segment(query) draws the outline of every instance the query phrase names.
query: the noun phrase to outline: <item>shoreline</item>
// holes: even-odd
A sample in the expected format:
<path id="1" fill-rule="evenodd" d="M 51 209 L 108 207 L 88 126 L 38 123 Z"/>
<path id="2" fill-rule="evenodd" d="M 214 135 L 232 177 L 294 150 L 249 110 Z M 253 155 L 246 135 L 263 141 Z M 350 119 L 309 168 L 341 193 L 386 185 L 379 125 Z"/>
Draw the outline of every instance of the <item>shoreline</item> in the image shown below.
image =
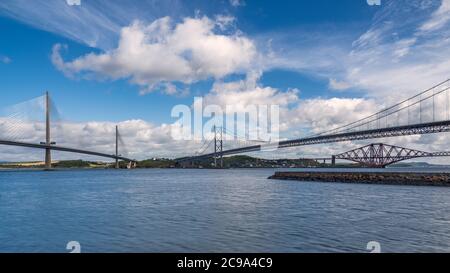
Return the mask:
<path id="1" fill-rule="evenodd" d="M 367 173 L 359 172 L 355 173 L 351 172 L 277 172 L 267 179 L 280 180 L 291 180 L 307 182 L 337 183 L 356 184 L 392 185 L 411 186 L 425 186 L 446 187 L 450 187 L 450 173 L 425 173 L 391 172 L 382 172 L 378 173 L 374 172 Z"/>

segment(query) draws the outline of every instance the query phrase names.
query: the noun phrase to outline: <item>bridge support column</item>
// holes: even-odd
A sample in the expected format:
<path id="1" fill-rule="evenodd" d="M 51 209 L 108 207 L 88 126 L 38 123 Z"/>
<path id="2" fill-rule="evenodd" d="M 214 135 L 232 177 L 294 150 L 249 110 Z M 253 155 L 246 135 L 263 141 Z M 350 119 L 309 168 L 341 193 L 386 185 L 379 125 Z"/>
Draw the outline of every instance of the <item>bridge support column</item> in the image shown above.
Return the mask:
<path id="1" fill-rule="evenodd" d="M 50 122 L 50 101 L 49 94 L 50 93 L 46 92 L 46 103 L 45 101 L 46 107 L 46 140 L 45 144 L 48 145 L 52 145 L 51 141 Z M 48 148 L 46 149 L 45 150 L 45 168 L 47 169 L 51 169 L 52 165 L 51 164 L 51 150 L 52 149 Z"/>
<path id="2" fill-rule="evenodd" d="M 127 169 L 135 169 L 137 165 L 137 163 L 132 161 L 130 161 L 127 165 Z"/>
<path id="3" fill-rule="evenodd" d="M 46 149 L 45 152 L 45 169 L 50 169 L 52 168 L 51 159 L 51 151 L 50 149 Z"/>
<path id="4" fill-rule="evenodd" d="M 336 157 L 334 154 L 332 157 L 332 162 L 331 163 L 332 167 L 335 167 L 336 165 Z"/>
<path id="5" fill-rule="evenodd" d="M 223 149 L 223 129 L 220 127 L 218 127 L 214 126 L 214 167 L 217 168 L 218 168 L 218 166 L 217 162 L 219 158 L 220 164 L 220 168 L 223 168 L 223 153 L 222 155 Z"/>

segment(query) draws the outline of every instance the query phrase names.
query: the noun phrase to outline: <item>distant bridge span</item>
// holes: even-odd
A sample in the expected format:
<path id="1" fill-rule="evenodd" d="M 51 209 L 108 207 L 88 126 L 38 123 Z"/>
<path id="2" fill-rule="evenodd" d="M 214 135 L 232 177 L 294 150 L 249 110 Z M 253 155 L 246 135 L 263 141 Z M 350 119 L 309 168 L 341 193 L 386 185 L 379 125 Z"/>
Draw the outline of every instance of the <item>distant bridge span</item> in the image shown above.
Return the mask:
<path id="1" fill-rule="evenodd" d="M 450 156 L 450 152 L 446 151 L 440 152 L 427 152 L 381 143 L 374 143 L 345 152 L 338 155 L 332 156 L 332 165 L 335 165 L 336 159 L 347 160 L 362 164 L 368 167 L 380 168 L 384 168 L 390 165 L 403 161 L 412 159 L 423 158 L 446 157 Z"/>
<path id="2" fill-rule="evenodd" d="M 302 146 L 322 144 L 348 141 L 372 139 L 413 135 L 430 134 L 435 133 L 450 132 L 450 120 L 446 121 L 443 121 L 419 124 L 377 129 L 353 132 L 325 135 L 321 135 L 312 137 L 283 141 L 279 142 L 274 148 L 279 148 L 279 149 Z M 240 148 L 227 150 L 220 152 L 206 154 L 198 156 L 181 158 L 176 160 L 179 162 L 202 160 L 208 158 L 219 157 L 245 153 L 262 151 L 266 147 L 263 145 L 256 145 Z"/>
<path id="3" fill-rule="evenodd" d="M 0 145 L 12 146 L 32 148 L 41 149 L 45 150 L 50 149 L 50 150 L 66 152 L 82 154 L 96 156 L 118 160 L 121 160 L 131 162 L 135 162 L 135 160 L 120 156 L 117 156 L 112 154 L 108 154 L 91 151 L 60 146 L 43 144 L 37 144 L 22 142 L 2 140 L 0 140 Z"/>
<path id="4" fill-rule="evenodd" d="M 214 142 L 219 143 L 219 146 L 216 145 L 213 153 L 181 158 L 177 160 L 180 162 L 201 160 L 207 158 L 221 158 L 225 156 L 251 152 L 256 152 L 276 148 L 281 149 L 285 148 L 329 143 L 403 136 L 450 132 L 450 79 L 445 81 L 381 111 L 346 125 L 312 136 L 298 139 L 282 141 L 269 145 L 256 145 L 225 150 L 221 147 L 222 139 L 217 139 L 217 132 Z"/>

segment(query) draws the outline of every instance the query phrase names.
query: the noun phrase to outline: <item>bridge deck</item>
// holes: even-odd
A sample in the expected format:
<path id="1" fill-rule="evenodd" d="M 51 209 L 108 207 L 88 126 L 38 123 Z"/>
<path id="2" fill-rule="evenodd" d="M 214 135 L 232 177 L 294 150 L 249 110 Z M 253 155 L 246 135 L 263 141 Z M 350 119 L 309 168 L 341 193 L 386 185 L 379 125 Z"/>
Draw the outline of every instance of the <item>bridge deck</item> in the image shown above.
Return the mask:
<path id="1" fill-rule="evenodd" d="M 402 126 L 362 131 L 318 136 L 293 140 L 281 141 L 274 148 L 285 148 L 301 146 L 322 144 L 327 143 L 339 142 L 370 139 L 390 137 L 437 133 L 444 132 L 450 132 L 450 120 L 446 121 L 442 121 Z M 181 158 L 176 161 L 180 162 L 196 160 L 200 160 L 217 156 L 223 156 L 239 154 L 251 152 L 255 152 L 270 148 L 263 145 L 255 145 L 246 147 L 228 150 L 216 153 L 212 153 L 199 156 Z"/>
<path id="2" fill-rule="evenodd" d="M 69 152 L 74 153 L 90 155 L 108 158 L 121 160 L 126 161 L 135 162 L 135 160 L 120 156 L 116 156 L 112 154 L 108 154 L 91 151 L 85 150 L 66 147 L 52 145 L 40 144 L 36 144 L 23 142 L 0 140 L 0 145 L 14 146 L 31 148 L 42 149 L 49 149 L 57 151 Z"/>

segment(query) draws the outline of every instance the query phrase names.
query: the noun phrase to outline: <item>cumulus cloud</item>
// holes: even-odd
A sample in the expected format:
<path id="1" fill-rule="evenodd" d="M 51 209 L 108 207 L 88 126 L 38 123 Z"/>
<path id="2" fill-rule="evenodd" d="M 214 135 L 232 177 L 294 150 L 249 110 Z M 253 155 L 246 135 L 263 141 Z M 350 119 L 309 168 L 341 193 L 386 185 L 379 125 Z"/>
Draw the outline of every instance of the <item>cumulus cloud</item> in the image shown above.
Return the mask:
<path id="1" fill-rule="evenodd" d="M 295 128 L 309 127 L 311 132 L 318 133 L 332 129 L 355 121 L 366 117 L 374 113 L 378 110 L 378 106 L 375 100 L 360 98 L 337 98 L 325 99 L 318 98 L 314 99 L 310 99 L 302 100 L 296 108 L 291 111 L 290 127 Z"/>
<path id="2" fill-rule="evenodd" d="M 259 78 L 261 74 L 257 73 L 249 73 L 244 80 L 228 82 L 216 82 L 213 86 L 212 90 L 204 97 L 204 105 L 219 105 L 224 112 L 228 110 L 238 114 L 248 113 L 249 106 L 258 108 L 258 120 L 247 121 L 261 126 L 261 122 L 267 120 L 272 124 L 271 128 L 275 130 L 272 136 L 272 140 L 279 137 L 275 131 L 286 132 L 290 130 L 288 123 L 290 109 L 298 104 L 300 91 L 296 89 L 281 90 L 268 86 L 264 86 L 259 83 Z M 267 115 L 261 107 L 267 107 L 268 111 L 276 115 L 274 107 L 278 110 L 278 118 Z M 269 135 L 260 140 L 268 141 Z M 265 131 L 265 128 L 259 127 L 259 132 Z M 238 122 L 237 126 L 242 128 L 243 125 Z M 227 116 L 227 119 L 234 119 L 234 117 Z"/>
<path id="3" fill-rule="evenodd" d="M 236 31 L 226 35 L 220 33 L 223 28 L 231 22 L 230 18 L 218 17 L 214 20 L 207 17 L 197 18 L 186 18 L 178 24 L 173 24 L 168 16 L 155 21 L 148 25 L 138 21 L 129 26 L 122 29 L 118 48 L 98 54 L 91 53 L 71 61 L 64 61 L 61 55 L 62 46 L 58 44 L 54 46 L 52 54 L 52 61 L 57 68 L 68 75 L 74 75 L 78 73 L 90 73 L 115 80 L 129 78 L 131 82 L 142 87 L 143 93 L 152 91 L 159 83 L 178 82 L 188 84 L 209 78 L 219 79 L 231 74 L 244 72 L 251 67 L 252 61 L 256 55 L 256 48 L 252 41 Z"/>
<path id="4" fill-rule="evenodd" d="M 284 92 L 269 86 L 263 86 L 258 83 L 260 74 L 251 73 L 243 80 L 228 82 L 216 82 L 213 86 L 212 91 L 205 96 L 205 104 L 214 104 L 222 106 L 231 105 L 238 109 L 244 110 L 249 105 L 277 105 L 281 107 L 287 107 L 292 104 L 296 104 L 299 99 L 298 95 L 300 90 L 295 89 L 291 89 Z"/>
<path id="5" fill-rule="evenodd" d="M 188 155 L 194 152 L 202 143 L 187 141 L 177 141 L 172 138 L 172 130 L 174 125 L 163 124 L 157 125 L 141 120 L 128 120 L 117 123 L 92 121 L 76 123 L 72 122 L 60 122 L 52 126 L 52 140 L 56 142 L 59 146 L 78 148 L 110 154 L 114 154 L 115 150 L 115 126 L 118 125 L 120 134 L 123 141 L 119 146 L 119 153 L 127 157 L 140 160 L 155 157 L 161 157 L 174 158 Z M 10 124 L 11 120 L 0 118 L 0 139 L 21 141 L 32 143 L 39 143 L 45 139 L 45 126 L 44 122 L 32 121 L 21 122 L 20 127 L 15 124 Z M 42 152 L 38 150 L 2 146 L 0 148 L 2 152 L 2 160 L 15 161 L 42 160 Z M 108 161 L 108 159 L 68 153 L 56 152 L 55 160 L 84 158 L 84 159 Z M 11 127 L 14 127 L 14 132 L 11 131 Z"/>

